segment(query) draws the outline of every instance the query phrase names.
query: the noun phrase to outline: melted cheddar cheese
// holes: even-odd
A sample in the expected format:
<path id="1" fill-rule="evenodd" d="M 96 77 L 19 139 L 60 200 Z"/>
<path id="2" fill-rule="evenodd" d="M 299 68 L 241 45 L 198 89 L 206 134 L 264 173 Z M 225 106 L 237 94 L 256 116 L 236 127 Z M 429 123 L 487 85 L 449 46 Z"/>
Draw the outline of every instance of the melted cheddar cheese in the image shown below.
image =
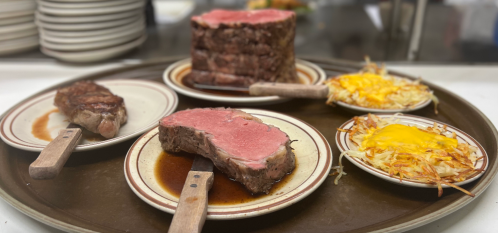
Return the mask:
<path id="1" fill-rule="evenodd" d="M 380 129 L 370 128 L 365 136 L 360 148 L 360 151 L 364 151 L 370 148 L 379 148 L 383 150 L 389 149 L 393 149 L 400 153 L 424 153 L 430 150 L 439 149 L 447 151 L 451 151 L 458 146 L 458 142 L 456 139 L 450 138 L 440 135 L 425 132 L 420 130 L 416 127 L 397 124 L 392 124 Z"/>
<path id="2" fill-rule="evenodd" d="M 381 76 L 376 74 L 370 73 L 358 73 L 354 74 L 351 74 L 340 76 L 339 82 L 342 87 L 347 90 L 352 94 L 357 92 L 360 98 L 365 97 L 367 100 L 379 103 L 385 102 L 387 96 L 396 92 L 402 87 L 398 86 L 395 86 L 393 82 L 390 80 L 385 79 Z"/>

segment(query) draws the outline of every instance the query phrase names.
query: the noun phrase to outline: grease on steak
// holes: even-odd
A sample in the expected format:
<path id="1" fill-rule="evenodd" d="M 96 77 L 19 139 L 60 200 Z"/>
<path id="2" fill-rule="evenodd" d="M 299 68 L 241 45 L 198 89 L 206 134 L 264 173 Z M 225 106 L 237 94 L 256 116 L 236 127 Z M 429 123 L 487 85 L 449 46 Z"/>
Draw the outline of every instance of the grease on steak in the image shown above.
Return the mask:
<path id="1" fill-rule="evenodd" d="M 294 12 L 271 9 L 265 10 L 241 11 L 216 10 L 197 16 L 193 16 L 191 20 L 192 30 L 192 46 L 191 50 L 192 72 L 186 78 L 186 82 L 213 85 L 236 86 L 248 86 L 258 81 L 274 82 L 295 83 L 299 81 L 296 71 L 294 56 L 294 42 L 296 17 Z"/>
<path id="2" fill-rule="evenodd" d="M 292 171 L 295 166 L 295 157 L 290 146 L 291 141 L 287 135 L 276 127 L 262 123 L 260 119 L 239 110 L 218 108 L 214 109 L 196 109 L 181 111 L 166 117 L 160 121 L 159 132 L 159 139 L 164 150 L 173 152 L 184 151 L 201 155 L 212 160 L 215 166 L 230 177 L 240 182 L 252 193 L 267 193 L 275 181 L 279 180 L 286 174 Z"/>
<path id="3" fill-rule="evenodd" d="M 113 94 L 106 88 L 89 81 L 81 81 L 69 86 L 58 89 L 54 102 L 61 112 L 67 117 L 70 122 L 80 125 L 92 132 L 100 134 L 107 138 L 111 138 L 115 136 L 122 124 L 126 122 L 127 116 L 123 98 Z"/>

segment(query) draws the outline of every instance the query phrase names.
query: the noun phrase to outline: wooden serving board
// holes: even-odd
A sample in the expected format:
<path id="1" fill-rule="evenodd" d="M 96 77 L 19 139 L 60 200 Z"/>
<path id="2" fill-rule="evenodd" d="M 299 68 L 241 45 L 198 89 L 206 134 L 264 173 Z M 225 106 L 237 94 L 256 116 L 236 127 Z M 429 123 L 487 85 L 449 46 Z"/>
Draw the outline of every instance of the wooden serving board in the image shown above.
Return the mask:
<path id="1" fill-rule="evenodd" d="M 29 164 L 35 160 L 38 154 L 13 148 L 0 141 L 0 196 L 16 208 L 35 219 L 55 227 L 69 231 L 92 232 L 167 232 L 173 215 L 158 210 L 139 199 L 129 188 L 124 176 L 123 167 L 125 156 L 134 139 L 116 145 L 93 151 L 73 153 L 59 175 L 55 180 L 33 180 L 28 173 Z M 333 177 L 329 178 L 311 195 L 289 207 L 263 216 L 239 220 L 223 221 L 206 221 L 203 232 L 341 232 L 400 231 L 423 225 L 452 212 L 472 201 L 471 197 L 452 189 L 445 189 L 442 197 L 437 199 L 437 190 L 406 187 L 386 182 L 363 171 L 347 161 L 343 160 L 347 175 L 342 178 L 338 186 L 333 184 Z M 479 180 L 463 187 L 478 196 L 486 189 L 498 171 L 497 156 L 497 131 L 486 117 L 473 106 L 461 98 L 437 86 L 429 85 L 440 100 L 439 115 L 434 114 L 432 106 L 410 113 L 448 123 L 466 132 L 480 142 L 489 155 L 489 168 Z M 327 106 L 324 100 L 296 99 L 284 103 L 254 107 L 279 112 L 304 120 L 322 132 L 332 146 L 336 166 L 339 152 L 334 139 L 337 127 L 356 115 L 342 108 Z M 82 77 L 82 79 L 113 79 L 118 78 L 149 79 L 162 82 L 162 72 L 179 58 L 172 58 L 146 62 Z M 360 64 L 328 59 L 304 58 L 323 68 L 330 77 L 344 72 L 354 72 L 361 68 Z M 201 107 L 244 107 L 200 100 L 179 95 L 180 101 L 177 110 Z"/>

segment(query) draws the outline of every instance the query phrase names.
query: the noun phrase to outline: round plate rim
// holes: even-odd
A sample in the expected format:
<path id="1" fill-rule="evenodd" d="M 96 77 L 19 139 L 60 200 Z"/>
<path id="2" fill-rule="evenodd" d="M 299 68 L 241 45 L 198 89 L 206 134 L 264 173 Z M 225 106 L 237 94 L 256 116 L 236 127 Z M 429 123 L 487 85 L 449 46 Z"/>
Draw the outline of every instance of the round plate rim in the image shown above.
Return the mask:
<path id="1" fill-rule="evenodd" d="M 85 16 L 55 17 L 48 15 L 42 13 L 37 11 L 35 14 L 37 19 L 43 22 L 54 23 L 66 24 L 77 23 L 87 23 L 105 21 L 116 20 L 118 19 L 131 17 L 135 15 L 138 15 L 142 12 L 138 10 L 132 10 L 128 11 L 117 13 L 107 15 L 89 16 Z"/>
<path id="2" fill-rule="evenodd" d="M 333 104 L 334 103 L 345 108 L 349 108 L 349 109 L 363 112 L 378 113 L 395 113 L 402 112 L 400 113 L 415 111 L 425 107 L 429 105 L 432 101 L 432 99 L 427 99 L 429 100 L 422 101 L 416 104 L 415 107 L 411 108 L 397 109 L 382 109 L 370 108 L 362 107 L 346 103 L 342 101 L 333 101 Z"/>
<path id="3" fill-rule="evenodd" d="M 129 25 L 136 22 L 140 22 L 145 23 L 145 19 L 143 15 L 138 14 L 133 16 L 118 19 L 105 21 L 96 23 L 95 22 L 83 23 L 59 23 L 45 22 L 38 19 L 37 18 L 35 22 L 37 26 L 48 30 L 55 31 L 68 31 L 72 32 L 77 31 L 81 31 L 84 33 L 85 31 L 102 30 L 119 27 L 125 25 Z"/>
<path id="4" fill-rule="evenodd" d="M 190 62 L 192 58 L 187 58 L 178 61 L 168 66 L 168 68 L 164 71 L 163 76 L 163 81 L 171 88 L 177 92 L 184 95 L 195 98 L 217 102 L 232 103 L 248 103 L 252 104 L 261 103 L 272 103 L 284 101 L 288 99 L 283 97 L 273 96 L 240 97 L 224 96 L 193 92 L 190 88 L 183 88 L 179 86 L 170 80 L 170 74 L 174 71 L 180 66 Z M 315 64 L 311 62 L 301 59 L 295 58 L 295 64 L 301 64 L 316 71 L 317 79 L 314 85 L 321 85 L 323 81 L 325 81 L 327 77 L 323 69 Z"/>
<path id="5" fill-rule="evenodd" d="M 38 11 L 45 14 L 65 16 L 84 16 L 108 14 L 112 14 L 117 13 L 133 10 L 144 7 L 146 1 L 140 0 L 138 1 L 129 3 L 117 6 L 111 7 L 105 7 L 92 9 L 92 8 L 69 9 L 65 9 L 57 8 L 47 7 L 40 5 L 38 7 Z"/>
<path id="6" fill-rule="evenodd" d="M 6 121 L 10 120 L 11 114 L 15 113 L 17 110 L 30 107 L 25 105 L 31 102 L 49 96 L 55 95 L 56 89 L 24 100 L 7 112 L 0 122 L 0 137 L 6 144 L 19 149 L 28 151 L 41 152 L 44 147 L 35 145 L 26 145 L 11 141 L 8 135 L 4 132 L 4 128 L 9 126 L 5 125 Z M 121 83 L 134 84 L 140 83 L 149 86 L 153 86 L 161 92 L 172 96 L 171 106 L 165 106 L 164 111 L 165 115 L 161 116 L 161 118 L 174 112 L 178 105 L 179 100 L 176 93 L 164 84 L 146 80 L 130 79 L 113 79 L 109 80 L 96 80 L 97 83 Z M 134 132 L 127 135 L 124 135 L 118 138 L 112 138 L 92 144 L 80 145 L 76 146 L 74 150 L 75 152 L 82 151 L 87 151 L 101 148 L 113 145 L 127 140 L 148 131 L 155 126 L 156 122 L 160 119 L 155 119 L 150 122 L 144 127 Z"/>
<path id="7" fill-rule="evenodd" d="M 126 52 L 134 48 L 140 46 L 147 38 L 147 34 L 142 35 L 142 36 L 124 44 L 119 45 L 111 47 L 98 49 L 89 51 L 65 52 L 61 52 L 42 47 L 40 49 L 41 52 L 48 56 L 50 56 L 61 60 L 75 62 L 83 62 L 81 63 L 100 61 L 108 58 L 113 57 Z M 95 59 L 89 59 L 88 56 L 93 57 L 97 56 L 95 54 L 100 55 Z"/>
<path id="8" fill-rule="evenodd" d="M 39 28 L 40 33 L 42 36 L 47 35 L 54 37 L 72 38 L 89 37 L 107 35 L 115 33 L 120 32 L 131 30 L 134 28 L 139 27 L 143 29 L 145 28 L 145 25 L 140 23 L 141 22 L 133 22 L 133 23 L 112 28 L 108 28 L 95 30 L 85 31 L 58 31 L 50 30 L 43 28 Z"/>
<path id="9" fill-rule="evenodd" d="M 312 193 L 324 182 L 328 175 L 332 166 L 333 155 L 330 145 L 324 136 L 315 128 L 306 122 L 294 117 L 284 114 L 266 110 L 246 108 L 238 109 L 244 111 L 250 114 L 268 114 L 273 117 L 278 116 L 278 119 L 292 123 L 287 120 L 282 118 L 290 118 L 307 127 L 319 137 L 320 148 L 321 147 L 325 147 L 326 151 L 322 152 L 326 157 L 317 161 L 317 167 L 321 162 L 325 163 L 321 166 L 319 171 L 314 171 L 308 178 L 318 173 L 318 176 L 309 185 L 305 187 L 303 192 L 299 192 L 289 197 L 284 198 L 282 197 L 277 199 L 276 203 L 280 203 L 280 205 L 272 206 L 269 202 L 268 207 L 261 207 L 265 202 L 257 204 L 255 207 L 247 212 L 243 212 L 234 214 L 229 214 L 232 212 L 217 212 L 214 215 L 210 214 L 208 206 L 207 219 L 214 220 L 228 220 L 248 218 L 267 214 L 287 207 L 303 199 Z M 156 203 L 161 201 L 152 198 L 153 200 L 143 196 L 134 186 L 136 182 L 143 183 L 142 179 L 134 179 L 131 174 L 129 167 L 131 160 L 130 158 L 135 150 L 140 150 L 146 145 L 148 141 L 156 137 L 158 133 L 158 125 L 136 140 L 127 153 L 124 164 L 124 172 L 128 185 L 137 196 L 148 204 L 158 209 L 169 213 L 174 214 L 176 207 L 172 206 L 167 208 Z M 135 149 L 136 146 L 144 141 L 146 142 Z M 161 204 L 169 205 L 170 204 L 162 203 Z M 297 127 L 301 127 L 296 125 L 293 123 Z"/>
<path id="10" fill-rule="evenodd" d="M 140 31 L 135 31 L 131 33 L 120 37 L 108 39 L 97 41 L 78 43 L 56 43 L 44 40 L 42 35 L 42 40 L 40 40 L 40 44 L 45 48 L 61 52 L 84 52 L 103 49 L 110 48 L 129 43 L 135 41 L 144 35 L 146 31 L 144 30 L 138 30 Z"/>
<path id="11" fill-rule="evenodd" d="M 131 0 L 109 1 L 105 1 L 83 2 L 74 2 L 70 3 L 68 2 L 52 1 L 42 0 L 38 0 L 39 2 L 38 4 L 46 7 L 60 9 L 60 10 L 67 9 L 80 9 L 105 7 L 109 7 L 122 5 L 128 3 L 133 3 L 141 0 Z M 86 6 L 82 6 L 86 4 L 89 4 Z"/>

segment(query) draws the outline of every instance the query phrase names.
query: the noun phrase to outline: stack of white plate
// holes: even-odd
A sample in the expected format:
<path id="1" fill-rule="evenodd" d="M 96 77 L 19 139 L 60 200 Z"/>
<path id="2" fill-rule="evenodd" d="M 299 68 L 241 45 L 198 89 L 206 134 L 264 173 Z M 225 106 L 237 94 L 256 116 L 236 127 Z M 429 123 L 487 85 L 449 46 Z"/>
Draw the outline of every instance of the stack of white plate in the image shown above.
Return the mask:
<path id="1" fill-rule="evenodd" d="M 38 11 L 36 15 L 36 22 L 38 25 L 41 38 L 40 42 L 42 46 L 41 51 L 47 55 L 62 60 L 72 62 L 94 62 L 104 60 L 118 56 L 142 44 L 146 38 L 144 10 L 145 0 L 38 0 Z"/>
<path id="2" fill-rule="evenodd" d="M 26 51 L 38 47 L 39 43 L 38 32 L 34 20 L 34 15 L 36 8 L 36 4 L 35 0 L 0 0 L 0 55 L 6 55 Z"/>

